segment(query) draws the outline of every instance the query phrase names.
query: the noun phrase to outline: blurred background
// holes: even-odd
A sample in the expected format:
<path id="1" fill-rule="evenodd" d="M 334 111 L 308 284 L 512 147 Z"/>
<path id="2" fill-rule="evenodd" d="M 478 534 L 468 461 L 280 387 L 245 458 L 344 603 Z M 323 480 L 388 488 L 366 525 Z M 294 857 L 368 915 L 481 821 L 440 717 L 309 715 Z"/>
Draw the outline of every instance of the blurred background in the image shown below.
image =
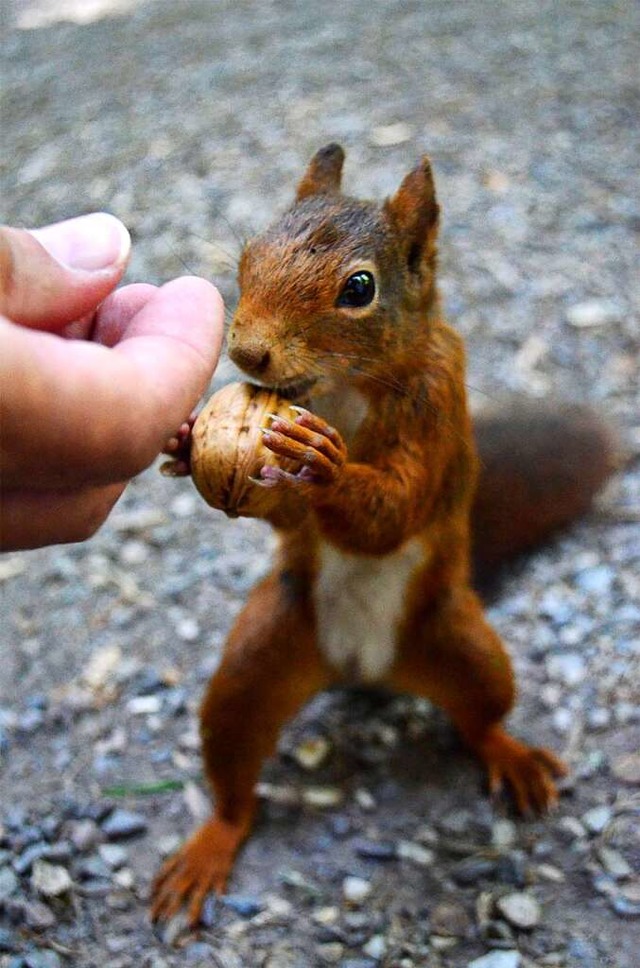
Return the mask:
<path id="1" fill-rule="evenodd" d="M 0 965 L 218 966 L 465 966 L 477 957 L 512 951 L 510 964 L 630 968 L 640 940 L 638 796 L 640 585 L 639 364 L 638 5 L 628 0 L 469 0 L 465 2 L 184 0 L 5 0 L 2 9 L 2 221 L 28 227 L 103 208 L 126 222 L 135 241 L 127 281 L 161 282 L 189 271 L 216 281 L 233 310 L 236 262 L 244 240 L 286 206 L 312 152 L 335 139 L 347 149 L 345 188 L 359 197 L 385 197 L 425 151 L 433 159 L 442 209 L 441 280 L 448 315 L 468 340 L 470 390 L 478 403 L 511 391 L 589 401 L 619 428 L 628 460 L 597 513 L 532 559 L 525 574 L 514 576 L 491 617 L 513 649 L 523 692 L 515 729 L 566 754 L 577 776 L 553 822 L 517 824 L 488 808 L 479 774 L 445 723 L 412 701 L 323 698 L 288 732 L 263 788 L 265 821 L 244 854 L 231 889 L 238 903 L 215 908 L 205 934 L 168 948 L 146 924 L 145 893 L 161 855 L 192 827 L 203 806 L 196 732 L 196 705 L 230 623 L 268 559 L 269 535 L 256 521 L 228 521 L 203 505 L 188 482 L 166 481 L 153 468 L 133 483 L 108 524 L 89 544 L 7 556 L 0 561 L 0 589 L 5 617 L 0 628 Z M 30 881 L 36 856 L 67 869 L 73 885 L 61 898 L 39 894 Z M 524 889 L 539 905 L 528 929 L 495 905 Z M 320 735 L 328 751 L 311 776 L 300 766 L 297 750 Z M 372 887 L 365 908 L 344 900 L 344 877 L 359 876 Z M 314 808 L 308 787 L 325 791 L 326 812 Z M 123 843 L 118 862 L 100 847 Z M 118 809 L 135 817 L 128 833 Z M 215 382 L 232 375 L 224 361 Z"/>

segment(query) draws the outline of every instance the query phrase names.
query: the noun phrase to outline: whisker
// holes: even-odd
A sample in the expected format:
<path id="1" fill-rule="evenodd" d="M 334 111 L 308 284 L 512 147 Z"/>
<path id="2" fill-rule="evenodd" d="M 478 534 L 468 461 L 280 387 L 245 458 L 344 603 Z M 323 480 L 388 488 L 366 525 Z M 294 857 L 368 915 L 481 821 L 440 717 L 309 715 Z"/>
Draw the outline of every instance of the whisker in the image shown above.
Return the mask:
<path id="1" fill-rule="evenodd" d="M 364 367 L 359 367 L 350 362 L 348 366 L 351 371 L 366 378 L 377 385 L 391 389 L 403 396 L 407 397 L 410 393 L 409 389 L 397 379 L 390 377 L 386 377 L 371 373 Z M 425 393 L 418 393 L 415 398 L 418 403 L 422 405 L 439 421 L 444 422 L 448 429 L 453 432 L 459 440 L 466 441 L 466 436 L 456 429 L 452 418 L 435 406 Z M 329 357 L 348 358 L 367 362 L 371 358 L 360 358 L 356 356 L 349 357 L 345 354 L 335 353 L 328 353 L 321 356 L 328 364 L 326 368 L 338 373 L 343 373 L 345 368 L 336 364 L 333 360 L 329 361 Z M 377 363 L 375 359 L 370 361 Z"/>
<path id="2" fill-rule="evenodd" d="M 216 249 L 228 260 L 229 268 L 237 269 L 239 264 L 239 254 L 235 254 L 223 246 L 219 241 L 210 239 L 190 229 L 189 228 L 188 234 L 210 246 Z"/>
<path id="3" fill-rule="evenodd" d="M 194 269 L 183 259 L 174 246 L 171 242 L 167 240 L 166 244 L 172 255 L 182 266 L 190 275 L 195 275 L 196 273 Z"/>

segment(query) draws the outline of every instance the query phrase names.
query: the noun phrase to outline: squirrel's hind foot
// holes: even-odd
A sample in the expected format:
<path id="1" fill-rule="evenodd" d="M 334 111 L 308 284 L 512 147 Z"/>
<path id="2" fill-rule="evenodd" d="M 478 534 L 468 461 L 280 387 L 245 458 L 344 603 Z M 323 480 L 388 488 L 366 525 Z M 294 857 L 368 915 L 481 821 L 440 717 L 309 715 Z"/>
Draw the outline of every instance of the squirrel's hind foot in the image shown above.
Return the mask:
<path id="1" fill-rule="evenodd" d="M 487 767 L 490 793 L 494 798 L 501 792 L 506 781 L 512 791 L 518 811 L 522 814 L 543 813 L 553 808 L 557 804 L 558 792 L 554 778 L 567 774 L 567 768 L 561 760 L 546 749 L 529 747 L 512 737 L 499 727 L 495 727 L 485 737 L 482 742 L 475 745 L 476 750 Z"/>
<path id="2" fill-rule="evenodd" d="M 184 908 L 186 912 L 188 926 L 194 928 L 199 921 L 205 899 L 209 893 L 223 894 L 238 849 L 246 835 L 246 830 L 213 818 L 207 822 L 171 857 L 164 864 L 156 877 L 152 887 L 151 920 L 155 922 L 166 922 Z"/>

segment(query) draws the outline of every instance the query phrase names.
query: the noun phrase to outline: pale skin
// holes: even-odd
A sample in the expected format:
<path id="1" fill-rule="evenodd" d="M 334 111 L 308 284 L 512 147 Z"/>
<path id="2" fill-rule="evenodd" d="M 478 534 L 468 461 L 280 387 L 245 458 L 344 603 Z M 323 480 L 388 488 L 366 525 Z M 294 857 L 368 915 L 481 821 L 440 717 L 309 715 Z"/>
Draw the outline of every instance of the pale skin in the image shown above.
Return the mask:
<path id="1" fill-rule="evenodd" d="M 88 539 L 105 520 L 130 479 L 152 463 L 182 425 L 205 390 L 219 356 L 223 327 L 223 303 L 217 290 L 207 280 L 184 276 L 159 287 L 139 283 L 116 289 L 126 269 L 130 248 L 129 233 L 115 217 L 98 213 L 32 231 L 0 227 L 0 467 L 2 486 L 1 549 L 22 549 Z"/>

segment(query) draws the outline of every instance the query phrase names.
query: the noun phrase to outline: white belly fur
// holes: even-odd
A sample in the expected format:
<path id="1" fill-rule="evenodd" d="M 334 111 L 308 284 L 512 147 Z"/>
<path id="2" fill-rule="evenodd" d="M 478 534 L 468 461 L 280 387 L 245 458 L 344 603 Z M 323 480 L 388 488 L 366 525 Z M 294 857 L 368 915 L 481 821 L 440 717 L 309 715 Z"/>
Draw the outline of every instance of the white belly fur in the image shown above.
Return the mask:
<path id="1" fill-rule="evenodd" d="M 396 552 L 381 558 L 344 553 L 324 541 L 320 549 L 320 567 L 315 589 L 315 600 L 320 648 L 333 666 L 361 681 L 372 682 L 382 679 L 390 669 L 395 659 L 400 621 L 405 612 L 408 586 L 417 568 L 426 562 L 425 546 L 417 539 L 412 539 Z"/>

